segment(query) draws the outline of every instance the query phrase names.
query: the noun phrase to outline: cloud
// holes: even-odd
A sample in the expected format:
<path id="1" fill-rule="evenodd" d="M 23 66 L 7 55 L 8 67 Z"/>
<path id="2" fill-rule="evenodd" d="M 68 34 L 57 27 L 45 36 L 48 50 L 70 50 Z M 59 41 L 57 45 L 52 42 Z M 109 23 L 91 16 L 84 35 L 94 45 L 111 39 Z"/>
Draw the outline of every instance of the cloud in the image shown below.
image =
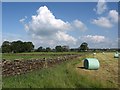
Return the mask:
<path id="1" fill-rule="evenodd" d="M 103 35 L 93 35 L 90 34 L 86 35 L 80 36 L 77 42 L 77 44 L 79 47 L 81 43 L 84 42 L 88 43 L 88 47 L 91 48 L 113 48 L 118 47 L 118 42 L 117 44 L 116 39 L 110 38 Z"/>
<path id="2" fill-rule="evenodd" d="M 19 20 L 19 22 L 24 23 L 24 22 L 27 18 L 27 16 L 25 16 L 25 17 Z"/>
<path id="3" fill-rule="evenodd" d="M 80 37 L 80 39 L 83 39 L 81 40 L 89 42 L 94 43 L 98 43 L 105 42 L 106 41 L 106 37 L 105 36 L 95 35 L 87 35 L 85 36 Z"/>
<path id="4" fill-rule="evenodd" d="M 61 41 L 63 40 L 68 42 L 71 43 L 71 40 L 75 45 L 74 41 L 75 42 L 78 40 L 73 37 L 63 32 L 58 31 L 60 32 L 56 33 L 58 40 Z"/>
<path id="5" fill-rule="evenodd" d="M 47 44 L 46 45 L 50 44 L 52 45 L 60 43 L 63 44 L 61 43 L 65 44 L 63 43 L 68 44 L 75 44 L 77 40 L 77 39 L 72 36 L 68 34 L 68 31 L 72 29 L 73 28 L 71 24 L 55 17 L 51 11 L 45 6 L 41 6 L 37 11 L 37 14 L 32 16 L 32 20 L 28 23 L 24 24 L 25 29 L 28 33 L 32 35 L 33 39 L 34 39 L 38 40 L 40 44 L 43 44 L 43 42 Z M 83 23 L 79 21 L 78 22 L 79 25 L 76 26 L 83 25 Z M 79 27 L 82 28 L 82 27 L 83 26 Z M 20 20 L 23 21 L 25 20 Z"/>
<path id="6" fill-rule="evenodd" d="M 98 17 L 97 19 L 93 19 L 92 22 L 94 24 L 101 27 L 108 28 L 112 28 L 117 22 L 118 24 L 118 12 L 115 10 L 111 10 L 107 13 L 109 14 L 105 17 Z"/>
<path id="7" fill-rule="evenodd" d="M 115 10 L 110 10 L 108 13 L 108 15 L 103 17 L 98 17 L 97 19 L 93 19 L 92 22 L 94 24 L 101 27 L 107 28 L 111 28 L 115 25 L 114 24 L 118 22 L 118 12 Z M 92 9 L 97 12 L 96 13 L 100 15 L 101 14 L 103 14 L 107 9 L 107 5 L 105 0 L 99 0 L 97 6 L 96 5 L 97 8 Z"/>
<path id="8" fill-rule="evenodd" d="M 26 20 L 23 18 L 23 19 L 18 20 L 22 23 Z"/>
<path id="9" fill-rule="evenodd" d="M 107 47 L 112 48 L 113 48 L 117 47 L 118 43 L 115 41 L 116 40 L 102 35 L 86 35 L 84 36 L 80 36 L 78 42 L 79 40 L 78 44 L 80 44 L 82 42 L 87 42 L 88 43 L 88 47 L 93 48 L 109 48 Z"/>
<path id="10" fill-rule="evenodd" d="M 92 9 L 95 11 L 96 11 L 97 14 L 101 14 L 105 12 L 107 9 L 106 1 L 104 0 L 99 0 L 97 5 L 96 8 Z"/>
<path id="11" fill-rule="evenodd" d="M 111 28 L 113 26 L 109 19 L 105 17 L 101 17 L 97 19 L 93 19 L 92 23 L 102 27 L 109 28 Z"/>
<path id="12" fill-rule="evenodd" d="M 109 13 L 108 17 L 110 18 L 111 22 L 117 23 L 118 21 L 118 12 L 115 10 L 110 10 Z"/>
<path id="13" fill-rule="evenodd" d="M 87 30 L 87 27 L 86 26 L 82 21 L 78 20 L 74 20 L 73 23 L 73 27 L 81 31 L 83 31 Z"/>
<path id="14" fill-rule="evenodd" d="M 27 30 L 29 30 L 31 32 L 35 33 L 36 35 L 45 36 L 50 34 L 50 35 L 54 34 L 60 30 L 61 31 L 69 30 L 70 28 L 70 24 L 67 22 L 65 22 L 60 19 L 56 19 L 54 15 L 52 14 L 50 10 L 47 10 L 49 9 L 45 6 L 41 7 L 37 10 L 37 15 L 32 16 L 32 21 L 28 23 L 30 24 L 26 24 Z"/>
<path id="15" fill-rule="evenodd" d="M 19 34 L 9 33 L 2 33 L 2 41 L 13 41 L 20 40 L 25 41 L 23 40 L 28 41 L 29 41 L 28 37 L 26 36 L 24 36 L 24 37 Z"/>

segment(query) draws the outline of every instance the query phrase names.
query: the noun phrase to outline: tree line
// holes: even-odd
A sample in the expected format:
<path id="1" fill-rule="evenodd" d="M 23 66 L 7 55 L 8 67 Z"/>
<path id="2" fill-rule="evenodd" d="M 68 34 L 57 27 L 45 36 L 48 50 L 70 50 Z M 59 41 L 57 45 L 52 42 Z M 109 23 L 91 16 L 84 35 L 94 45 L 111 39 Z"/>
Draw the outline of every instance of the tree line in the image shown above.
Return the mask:
<path id="1" fill-rule="evenodd" d="M 10 41 L 5 41 L 3 42 L 1 47 L 2 49 L 2 53 L 14 53 L 29 52 L 34 52 L 32 51 L 37 52 L 61 52 L 76 51 L 84 51 L 88 50 L 88 44 L 85 42 L 83 42 L 80 46 L 79 48 L 78 46 L 77 50 L 75 49 L 70 49 L 69 46 L 63 46 L 59 45 L 57 46 L 53 49 L 52 49 L 49 47 L 44 48 L 41 46 L 36 49 L 34 49 L 34 46 L 32 42 L 23 42 L 19 40 L 18 41 L 8 42 Z"/>
<path id="2" fill-rule="evenodd" d="M 32 52 L 30 51 L 34 50 L 34 46 L 32 42 L 28 42 L 16 41 L 11 42 L 7 41 L 4 41 L 2 44 L 1 49 L 2 47 L 2 53 L 12 53 L 10 52 L 15 53 L 28 52 Z"/>
<path id="3" fill-rule="evenodd" d="M 69 47 L 68 46 L 64 46 L 58 45 L 60 46 L 57 46 L 53 49 L 52 49 L 49 47 L 43 48 L 41 45 L 39 48 L 34 51 L 39 52 L 66 52 L 70 51 Z"/>

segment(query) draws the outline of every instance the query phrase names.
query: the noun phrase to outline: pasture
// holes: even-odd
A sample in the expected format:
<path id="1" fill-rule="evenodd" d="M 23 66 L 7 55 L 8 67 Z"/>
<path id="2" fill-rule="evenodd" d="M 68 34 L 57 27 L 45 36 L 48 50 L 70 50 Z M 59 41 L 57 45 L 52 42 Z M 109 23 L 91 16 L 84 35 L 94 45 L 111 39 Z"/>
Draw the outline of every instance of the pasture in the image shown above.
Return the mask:
<path id="1" fill-rule="evenodd" d="M 22 60 L 37 59 L 48 58 L 55 58 L 59 56 L 60 57 L 65 55 L 74 54 L 80 54 L 82 53 L 72 52 L 34 52 L 32 53 L 12 53 L 14 54 L 10 53 L 4 53 L 2 54 L 2 58 L 8 60 L 13 60 L 17 59 Z"/>
<path id="2" fill-rule="evenodd" d="M 33 58 L 36 59 L 45 57 L 46 58 L 51 58 L 62 57 L 67 54 L 78 54 L 83 55 L 72 60 L 63 62 L 61 64 L 57 64 L 52 67 L 44 68 L 32 71 L 25 74 L 17 75 L 13 76 L 3 77 L 3 88 L 118 88 L 118 59 L 116 58 L 114 58 L 114 53 L 109 52 L 105 52 L 105 54 L 101 53 L 97 53 L 94 57 L 93 54 L 91 53 L 83 53 L 71 52 L 68 52 L 64 53 L 57 53 L 57 56 L 56 53 L 44 53 L 46 54 L 40 53 L 26 53 L 18 54 L 20 53 L 14 54 L 3 54 L 3 58 L 9 60 L 19 59 L 26 60 Z M 97 70 L 90 70 L 84 69 L 83 62 L 83 60 L 87 57 L 93 57 L 97 58 L 99 60 L 100 64 L 100 68 Z"/>

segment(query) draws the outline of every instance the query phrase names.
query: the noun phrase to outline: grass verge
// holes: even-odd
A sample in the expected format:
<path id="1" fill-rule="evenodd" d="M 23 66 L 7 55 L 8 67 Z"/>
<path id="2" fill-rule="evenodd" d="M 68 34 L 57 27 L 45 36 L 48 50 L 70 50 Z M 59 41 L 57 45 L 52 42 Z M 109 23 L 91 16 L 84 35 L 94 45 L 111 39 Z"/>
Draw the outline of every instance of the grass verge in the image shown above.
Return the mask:
<path id="1" fill-rule="evenodd" d="M 59 65 L 54 65 L 56 66 L 52 67 L 45 69 L 45 68 L 41 70 L 37 70 L 26 74 L 19 75 L 7 77 L 3 77 L 3 88 L 100 88 L 104 87 L 104 84 L 100 83 L 99 82 L 99 81 L 91 79 L 86 75 L 82 75 L 77 73 L 75 69 L 75 65 L 79 63 L 83 58 L 79 59 L 77 59 L 72 61 L 68 61 L 63 63 Z"/>

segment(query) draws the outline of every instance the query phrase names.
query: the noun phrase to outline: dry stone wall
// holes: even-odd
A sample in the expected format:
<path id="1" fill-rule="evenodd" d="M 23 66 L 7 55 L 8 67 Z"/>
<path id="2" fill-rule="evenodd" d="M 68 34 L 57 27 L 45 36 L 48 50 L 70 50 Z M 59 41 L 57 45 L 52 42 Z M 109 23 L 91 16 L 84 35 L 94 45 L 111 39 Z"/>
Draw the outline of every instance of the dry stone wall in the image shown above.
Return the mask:
<path id="1" fill-rule="evenodd" d="M 17 60 L 11 61 L 3 59 L 2 62 L 2 75 L 5 76 L 10 76 L 14 75 L 25 74 L 26 73 L 37 69 L 46 68 L 53 66 L 56 64 L 59 64 L 65 61 L 70 60 L 71 60 L 78 57 L 79 56 L 81 55 L 65 55 L 65 56 L 54 58 L 56 59 L 45 59 L 47 58 L 40 59 L 26 60 Z"/>

